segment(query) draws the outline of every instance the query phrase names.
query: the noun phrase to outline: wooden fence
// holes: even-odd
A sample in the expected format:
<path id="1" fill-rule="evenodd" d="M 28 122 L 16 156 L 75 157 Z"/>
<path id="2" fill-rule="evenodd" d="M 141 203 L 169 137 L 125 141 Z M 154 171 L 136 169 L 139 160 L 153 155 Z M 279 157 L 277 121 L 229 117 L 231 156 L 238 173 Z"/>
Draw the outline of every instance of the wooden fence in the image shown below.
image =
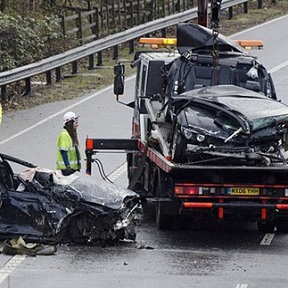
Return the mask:
<path id="1" fill-rule="evenodd" d="M 114 0 L 110 1 L 101 1 L 101 4 L 89 11 L 78 10 L 75 14 L 68 16 L 61 16 L 61 23 L 63 30 L 63 34 L 66 36 L 74 35 L 79 40 L 79 44 L 82 45 L 86 43 L 112 34 L 117 33 L 138 25 L 170 15 L 177 13 L 196 7 L 197 3 L 197 0 L 136 0 L 121 0 L 117 1 Z"/>
<path id="2" fill-rule="evenodd" d="M 96 40 L 111 34 L 121 32 L 133 27 L 170 15 L 182 12 L 198 6 L 198 0 L 113 0 L 101 0 L 97 6 L 89 9 L 82 9 L 79 7 L 70 7 L 69 11 L 73 11 L 74 14 L 67 16 L 61 16 L 61 24 L 63 31 L 63 35 L 77 39 L 80 45 Z M 262 9 L 264 0 L 257 0 L 257 8 Z M 229 7 L 228 17 L 233 18 L 233 7 Z M 248 12 L 248 1 L 244 3 L 244 13 Z M 269 3 L 276 4 L 276 0 L 269 0 Z"/>

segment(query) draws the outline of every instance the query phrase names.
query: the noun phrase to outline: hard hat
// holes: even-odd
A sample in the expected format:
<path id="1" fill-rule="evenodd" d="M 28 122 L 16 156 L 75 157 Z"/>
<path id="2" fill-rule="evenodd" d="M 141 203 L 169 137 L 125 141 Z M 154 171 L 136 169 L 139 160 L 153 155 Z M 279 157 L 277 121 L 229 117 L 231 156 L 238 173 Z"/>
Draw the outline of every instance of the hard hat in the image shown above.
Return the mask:
<path id="1" fill-rule="evenodd" d="M 70 111 L 66 113 L 65 114 L 63 117 L 63 124 L 64 124 L 72 120 L 74 120 L 74 121 L 78 118 L 74 112 Z"/>

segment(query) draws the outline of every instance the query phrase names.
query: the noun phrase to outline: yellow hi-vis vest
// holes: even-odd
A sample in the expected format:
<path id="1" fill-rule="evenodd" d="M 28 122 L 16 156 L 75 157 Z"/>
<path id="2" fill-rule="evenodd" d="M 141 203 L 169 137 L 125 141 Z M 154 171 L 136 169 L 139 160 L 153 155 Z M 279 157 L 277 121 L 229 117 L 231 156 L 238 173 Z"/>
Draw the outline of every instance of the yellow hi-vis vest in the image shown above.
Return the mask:
<path id="1" fill-rule="evenodd" d="M 60 151 L 62 150 L 67 151 L 67 154 L 71 169 L 78 170 L 80 169 L 79 164 L 80 159 L 77 159 L 77 154 L 75 146 L 73 146 L 72 138 L 70 136 L 67 130 L 63 129 L 59 135 L 57 139 L 57 145 L 58 149 L 57 153 L 56 168 L 58 170 L 63 170 L 67 169 Z"/>

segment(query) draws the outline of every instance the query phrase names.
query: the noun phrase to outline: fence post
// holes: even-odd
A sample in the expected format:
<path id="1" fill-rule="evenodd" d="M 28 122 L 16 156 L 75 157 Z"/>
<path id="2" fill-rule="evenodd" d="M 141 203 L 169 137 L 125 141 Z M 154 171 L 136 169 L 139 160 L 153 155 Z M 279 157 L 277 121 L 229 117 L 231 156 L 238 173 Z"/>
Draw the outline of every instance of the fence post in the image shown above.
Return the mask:
<path id="1" fill-rule="evenodd" d="M 99 33 L 100 35 L 99 30 L 99 10 L 97 6 L 95 9 L 94 17 L 95 25 L 95 38 L 98 39 L 99 37 Z"/>
<path id="2" fill-rule="evenodd" d="M 76 22 L 77 24 L 76 25 L 78 26 L 77 37 L 79 41 L 80 45 L 83 45 L 83 39 L 82 41 L 83 36 L 82 23 L 82 12 L 80 11 L 78 11 L 78 17 L 76 18 Z"/>
<path id="3" fill-rule="evenodd" d="M 61 15 L 60 17 L 62 26 L 62 30 L 63 36 L 66 36 L 66 29 L 65 20 L 65 16 Z"/>
<path id="4" fill-rule="evenodd" d="M 262 9 L 262 0 L 258 0 L 258 9 Z"/>

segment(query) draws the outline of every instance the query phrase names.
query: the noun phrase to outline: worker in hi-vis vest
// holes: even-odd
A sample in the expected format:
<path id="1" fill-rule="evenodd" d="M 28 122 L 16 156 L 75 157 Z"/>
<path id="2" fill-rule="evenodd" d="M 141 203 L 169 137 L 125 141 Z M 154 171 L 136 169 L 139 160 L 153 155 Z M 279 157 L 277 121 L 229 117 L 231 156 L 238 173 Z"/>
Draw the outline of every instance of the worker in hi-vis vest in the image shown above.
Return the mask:
<path id="1" fill-rule="evenodd" d="M 78 118 L 74 112 L 70 111 L 64 114 L 63 121 L 64 126 L 57 139 L 57 145 L 58 149 L 57 152 L 56 169 L 61 171 L 64 176 L 67 176 L 74 173 L 76 171 L 80 171 L 81 167 L 80 160 L 80 155 L 78 147 L 79 143 L 77 135 L 78 122 Z"/>

